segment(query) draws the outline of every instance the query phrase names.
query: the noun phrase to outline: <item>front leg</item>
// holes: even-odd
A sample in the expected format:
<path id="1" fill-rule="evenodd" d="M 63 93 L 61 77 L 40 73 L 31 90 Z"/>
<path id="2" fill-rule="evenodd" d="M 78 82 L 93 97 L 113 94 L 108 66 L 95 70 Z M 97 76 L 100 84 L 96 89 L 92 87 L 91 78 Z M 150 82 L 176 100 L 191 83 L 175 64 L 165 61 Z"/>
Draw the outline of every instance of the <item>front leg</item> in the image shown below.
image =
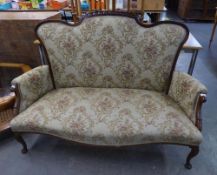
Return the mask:
<path id="1" fill-rule="evenodd" d="M 14 133 L 14 136 L 15 138 L 23 147 L 21 151 L 24 155 L 25 154 L 28 152 L 27 146 L 24 140 L 20 134 L 18 133 Z"/>
<path id="2" fill-rule="evenodd" d="M 196 156 L 199 152 L 199 146 L 191 146 L 190 149 L 191 147 L 191 151 L 188 156 L 186 160 L 185 167 L 187 169 L 191 169 L 192 167 L 191 162 L 190 162 L 192 158 Z"/>

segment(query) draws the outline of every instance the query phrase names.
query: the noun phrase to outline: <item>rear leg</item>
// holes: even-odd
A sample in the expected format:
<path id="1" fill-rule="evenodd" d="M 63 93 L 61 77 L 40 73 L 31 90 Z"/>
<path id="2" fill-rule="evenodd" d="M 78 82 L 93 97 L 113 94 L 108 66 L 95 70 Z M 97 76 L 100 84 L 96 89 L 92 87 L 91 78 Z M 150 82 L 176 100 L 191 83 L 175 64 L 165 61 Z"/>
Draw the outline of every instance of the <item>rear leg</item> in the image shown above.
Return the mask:
<path id="1" fill-rule="evenodd" d="M 19 142 L 21 144 L 23 148 L 22 148 L 21 152 L 24 154 L 26 154 L 28 151 L 27 146 L 24 140 L 20 134 L 18 133 L 14 133 L 14 136 L 18 143 Z"/>

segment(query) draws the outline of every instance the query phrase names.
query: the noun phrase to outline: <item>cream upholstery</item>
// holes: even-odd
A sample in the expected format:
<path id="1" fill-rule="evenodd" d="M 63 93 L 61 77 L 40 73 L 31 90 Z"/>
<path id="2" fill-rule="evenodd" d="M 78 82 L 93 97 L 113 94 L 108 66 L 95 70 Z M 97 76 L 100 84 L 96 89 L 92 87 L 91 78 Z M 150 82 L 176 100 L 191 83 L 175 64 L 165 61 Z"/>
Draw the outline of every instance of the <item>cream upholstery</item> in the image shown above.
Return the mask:
<path id="1" fill-rule="evenodd" d="M 26 110 L 20 114 L 12 121 L 11 125 L 14 131 L 21 132 L 36 132 L 49 134 L 65 138 L 71 140 L 83 143 L 101 145 L 114 145 L 116 146 L 162 142 L 163 143 L 174 143 L 190 145 L 197 145 L 201 142 L 202 138 L 201 134 L 177 104 L 172 99 L 167 96 L 157 92 L 144 90 L 127 89 L 107 88 L 65 88 L 52 91 L 47 94 L 32 105 Z"/>
<path id="2" fill-rule="evenodd" d="M 202 93 L 206 94 L 208 92 L 207 91 L 206 87 L 197 80 L 189 75 L 185 73 L 178 72 L 174 72 L 173 77 L 173 79 L 170 87 L 169 96 L 173 98 L 180 106 L 185 112 L 189 118 L 194 124 L 195 122 L 196 104 L 200 93 Z"/>
<path id="3" fill-rule="evenodd" d="M 25 110 L 27 108 L 34 102 L 53 88 L 48 66 L 41 66 L 29 71 L 14 79 L 12 82 L 13 85 L 17 85 L 20 95 L 21 93 L 20 97 L 21 101 L 20 102 L 19 112 L 21 112 Z"/>
<path id="4" fill-rule="evenodd" d="M 172 24 L 163 24 L 150 28 L 145 28 L 141 26 L 132 18 L 117 16 L 99 16 L 85 19 L 80 25 L 73 27 L 63 24 L 55 22 L 50 23 L 46 23 L 40 26 L 37 33 L 42 40 L 48 52 L 49 58 L 53 72 L 56 86 L 60 88 L 81 86 L 82 87 L 109 87 L 132 88 L 161 91 L 165 90 L 168 84 L 170 72 L 179 46 L 186 36 L 186 30 L 180 26 Z"/>
<path id="5" fill-rule="evenodd" d="M 118 146 L 151 143 L 172 143 L 198 146 L 202 140 L 202 135 L 195 125 L 196 105 L 199 93 L 207 93 L 206 87 L 197 80 L 186 74 L 178 72 L 173 73 L 172 69 L 175 63 L 176 55 L 187 37 L 188 31 L 181 25 L 166 22 L 150 27 L 144 27 L 138 24 L 135 19 L 122 16 L 98 16 L 85 19 L 80 25 L 72 26 L 57 22 L 46 22 L 37 27 L 37 32 L 47 51 L 56 89 L 53 88 L 48 66 L 41 66 L 17 78 L 11 82 L 18 85 L 21 97 L 20 114 L 12 120 L 11 127 L 14 132 L 30 132 L 43 133 L 58 136 L 70 140 L 89 144 Z M 164 93 L 169 86 L 169 94 Z M 169 76 L 172 71 L 173 77 Z M 171 77 L 172 81 L 170 86 Z"/>

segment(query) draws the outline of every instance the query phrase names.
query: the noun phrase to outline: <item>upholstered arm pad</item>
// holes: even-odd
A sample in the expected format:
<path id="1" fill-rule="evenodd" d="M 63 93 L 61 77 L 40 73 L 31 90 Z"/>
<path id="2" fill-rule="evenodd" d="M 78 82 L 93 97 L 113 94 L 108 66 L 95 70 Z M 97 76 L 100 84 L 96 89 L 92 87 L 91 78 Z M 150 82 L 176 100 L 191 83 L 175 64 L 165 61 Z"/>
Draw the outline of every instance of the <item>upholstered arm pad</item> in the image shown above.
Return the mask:
<path id="1" fill-rule="evenodd" d="M 19 101 L 18 104 L 18 112 L 22 112 L 38 99 L 52 89 L 53 89 L 53 85 L 51 79 L 48 66 L 46 65 L 42 66 L 40 66 L 31 70 L 12 80 L 12 86 L 16 86 L 16 94 Z"/>
<path id="2" fill-rule="evenodd" d="M 187 115 L 191 120 L 191 121 L 195 123 L 196 107 L 199 96 L 202 93 L 206 94 L 208 92 L 207 91 L 206 87 L 197 80 L 189 75 L 185 73 L 178 72 L 174 72 L 173 78 L 172 81 L 169 92 L 169 96 L 180 105 L 180 107 L 184 110 Z"/>

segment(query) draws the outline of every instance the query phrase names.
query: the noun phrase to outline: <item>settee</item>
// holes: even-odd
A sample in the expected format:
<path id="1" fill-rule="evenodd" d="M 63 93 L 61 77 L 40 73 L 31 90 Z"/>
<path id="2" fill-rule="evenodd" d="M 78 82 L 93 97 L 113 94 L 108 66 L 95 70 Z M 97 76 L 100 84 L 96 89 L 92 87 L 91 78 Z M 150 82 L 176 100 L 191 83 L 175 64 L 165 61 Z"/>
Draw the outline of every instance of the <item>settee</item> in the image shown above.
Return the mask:
<path id="1" fill-rule="evenodd" d="M 175 67 L 180 51 L 188 36 L 189 32 L 186 26 L 180 23 L 167 21 L 154 24 L 143 24 L 139 18 L 131 14 L 119 14 L 105 13 L 85 16 L 78 24 L 70 24 L 59 21 L 46 21 L 39 24 L 36 29 L 36 33 L 41 49 L 43 64 L 16 78 L 12 82 L 12 89 L 16 92 L 17 98 L 16 105 L 17 115 L 11 122 L 11 127 L 17 141 L 23 145 L 22 153 L 27 153 L 27 146 L 21 135 L 25 133 L 32 133 L 47 134 L 75 142 L 85 144 L 97 146 L 112 146 L 117 147 L 139 145 L 154 143 L 175 144 L 188 146 L 192 149 L 186 159 L 185 168 L 191 169 L 190 160 L 198 154 L 202 136 L 201 132 L 202 122 L 200 114 L 202 104 L 206 99 L 207 88 L 197 80 L 186 73 L 175 71 Z"/>

